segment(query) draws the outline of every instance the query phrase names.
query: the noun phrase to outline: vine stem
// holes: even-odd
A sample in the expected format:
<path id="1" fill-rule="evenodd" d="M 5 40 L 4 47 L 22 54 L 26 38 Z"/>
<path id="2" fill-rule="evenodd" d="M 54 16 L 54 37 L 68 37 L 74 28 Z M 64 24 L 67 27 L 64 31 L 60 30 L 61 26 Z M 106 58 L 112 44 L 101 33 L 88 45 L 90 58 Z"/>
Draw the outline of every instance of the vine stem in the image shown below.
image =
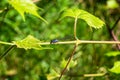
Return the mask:
<path id="1" fill-rule="evenodd" d="M 76 27 L 77 23 L 77 16 L 75 17 L 74 28 L 74 38 L 76 39 L 76 43 L 74 47 L 70 57 L 69 58 L 67 63 L 65 67 L 61 73 L 59 79 L 60 80 L 61 80 L 62 76 L 66 70 L 74 54 L 78 45 L 79 38 L 78 40 L 76 33 L 76 29 L 77 25 Z"/>
<path id="2" fill-rule="evenodd" d="M 115 35 L 113 30 L 116 26 L 120 19 L 120 16 L 116 21 L 112 27 L 111 29 L 110 26 L 108 23 L 106 25 L 110 35 L 113 39 L 114 41 L 118 41 L 117 37 Z M 120 50 L 120 45 L 119 44 L 115 45 L 117 46 L 118 50 Z"/>
<path id="3" fill-rule="evenodd" d="M 77 21 L 77 17 L 75 18 L 74 27 L 74 35 L 75 39 L 77 39 L 76 30 Z"/>
<path id="4" fill-rule="evenodd" d="M 95 41 L 81 40 L 75 40 L 71 41 L 60 41 L 52 44 L 77 44 L 75 43 L 80 44 L 120 44 L 120 41 Z M 50 45 L 50 42 L 41 42 L 37 44 L 44 45 Z M 0 44 L 12 45 L 16 45 L 13 43 L 0 42 Z"/>
<path id="5" fill-rule="evenodd" d="M 71 74 L 67 76 L 74 77 L 95 77 L 104 76 L 108 74 L 109 73 L 99 73 L 95 74 L 79 74 L 75 75 L 77 74 Z"/>
<path id="6" fill-rule="evenodd" d="M 0 56 L 0 60 L 5 56 L 9 53 L 7 52 L 10 52 L 15 46 L 16 45 L 12 45 Z"/>
<path id="7" fill-rule="evenodd" d="M 92 41 L 80 40 L 75 40 L 73 41 L 69 41 L 57 42 L 53 44 L 77 44 L 75 43 L 80 44 L 120 44 L 120 41 Z M 50 45 L 50 42 L 41 42 L 43 43 L 39 43 L 37 44 L 44 45 Z"/>
<path id="8" fill-rule="evenodd" d="M 16 45 L 15 44 L 7 42 L 0 41 L 0 44 L 12 45 Z"/>
<path id="9" fill-rule="evenodd" d="M 61 80 L 62 76 L 66 70 L 72 58 L 72 57 L 74 54 L 77 47 L 77 44 L 76 44 L 73 49 L 72 53 L 71 54 L 65 67 L 61 73 L 61 74 L 58 80 Z"/>

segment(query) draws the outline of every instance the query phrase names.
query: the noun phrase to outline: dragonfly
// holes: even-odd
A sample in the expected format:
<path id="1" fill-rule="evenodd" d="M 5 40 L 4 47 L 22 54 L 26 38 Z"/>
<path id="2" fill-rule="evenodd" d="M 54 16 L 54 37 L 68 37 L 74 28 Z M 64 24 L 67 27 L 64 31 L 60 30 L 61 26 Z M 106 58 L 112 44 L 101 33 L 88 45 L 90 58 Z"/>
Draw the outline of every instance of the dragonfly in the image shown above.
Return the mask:
<path id="1" fill-rule="evenodd" d="M 62 38 L 58 40 L 58 39 L 54 39 L 50 41 L 50 44 L 54 44 L 58 42 L 59 42 L 59 40 L 67 40 L 71 38 L 72 39 L 74 38 L 71 36 L 67 36 L 63 38 Z"/>
<path id="2" fill-rule="evenodd" d="M 59 40 L 58 39 L 54 39 L 50 41 L 50 44 L 53 44 L 59 42 Z"/>

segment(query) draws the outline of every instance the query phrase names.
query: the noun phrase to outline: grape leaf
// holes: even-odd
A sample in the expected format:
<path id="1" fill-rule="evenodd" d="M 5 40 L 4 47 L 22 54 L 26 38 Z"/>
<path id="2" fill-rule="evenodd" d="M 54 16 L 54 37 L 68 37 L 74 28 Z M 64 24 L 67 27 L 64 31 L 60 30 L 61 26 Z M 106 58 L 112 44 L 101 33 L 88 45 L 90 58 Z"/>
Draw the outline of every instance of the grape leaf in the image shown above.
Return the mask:
<path id="1" fill-rule="evenodd" d="M 38 7 L 30 0 L 9 0 L 9 2 L 8 0 L 9 4 L 11 4 L 19 13 L 22 17 L 25 22 L 25 18 L 24 13 L 28 13 L 33 15 L 39 18 L 45 22 L 47 23 L 47 21 L 40 16 L 37 12 L 37 10 L 40 8 Z"/>
<path id="2" fill-rule="evenodd" d="M 90 26 L 94 28 L 101 28 L 105 23 L 103 21 L 91 14 L 86 11 L 79 9 L 66 9 L 63 13 L 61 17 L 62 20 L 64 17 L 70 16 L 68 17 L 78 18 L 83 20 Z"/>
<path id="3" fill-rule="evenodd" d="M 50 48 L 44 48 L 39 44 L 41 41 L 37 39 L 30 35 L 28 36 L 24 39 L 19 41 L 13 41 L 14 44 L 19 48 L 23 48 L 27 50 L 28 49 L 35 49 L 39 50 L 46 49 L 52 49 Z"/>
<path id="4" fill-rule="evenodd" d="M 114 66 L 110 69 L 108 70 L 111 72 L 118 74 L 120 74 L 120 61 L 116 61 L 114 64 Z"/>

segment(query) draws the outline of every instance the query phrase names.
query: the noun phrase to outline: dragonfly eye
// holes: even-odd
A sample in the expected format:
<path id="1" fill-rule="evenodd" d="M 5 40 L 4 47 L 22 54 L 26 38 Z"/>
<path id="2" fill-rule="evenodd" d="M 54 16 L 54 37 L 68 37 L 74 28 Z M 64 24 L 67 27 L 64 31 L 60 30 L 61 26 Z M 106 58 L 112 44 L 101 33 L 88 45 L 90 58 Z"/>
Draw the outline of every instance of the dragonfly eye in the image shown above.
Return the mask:
<path id="1" fill-rule="evenodd" d="M 58 42 L 60 40 L 54 39 L 50 41 L 50 44 L 53 44 Z"/>

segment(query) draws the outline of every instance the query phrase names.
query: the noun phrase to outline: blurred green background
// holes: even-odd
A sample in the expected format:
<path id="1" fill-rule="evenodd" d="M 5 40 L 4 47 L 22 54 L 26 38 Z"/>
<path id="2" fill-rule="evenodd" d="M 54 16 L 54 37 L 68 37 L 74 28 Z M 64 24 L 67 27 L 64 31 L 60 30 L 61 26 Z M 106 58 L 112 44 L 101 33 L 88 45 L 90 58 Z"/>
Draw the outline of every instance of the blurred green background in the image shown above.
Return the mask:
<path id="1" fill-rule="evenodd" d="M 120 15 L 120 1 L 118 0 L 113 5 L 108 2 L 108 0 L 37 0 L 33 0 L 37 6 L 43 9 L 44 10 L 39 10 L 38 12 L 42 17 L 48 21 L 48 24 L 44 23 L 43 21 L 38 18 L 34 16 L 29 14 L 25 14 L 26 19 L 25 23 L 19 13 L 11 6 L 8 4 L 7 0 L 1 0 L 0 5 L 0 41 L 2 41 L 11 42 L 15 40 L 20 40 L 24 38 L 28 35 L 32 35 L 41 40 L 42 41 L 50 42 L 53 39 L 59 39 L 57 40 L 62 41 L 73 40 L 74 38 L 73 33 L 74 19 L 70 18 L 65 18 L 59 21 L 61 13 L 64 9 L 69 8 L 76 7 L 85 10 L 101 19 L 107 24 L 111 27 L 112 27 Z M 68 59 L 73 49 L 74 45 L 68 44 L 70 45 L 49 45 L 55 49 L 51 50 L 27 50 L 15 48 L 5 57 L 0 61 L 0 80 L 46 80 L 51 78 L 49 77 L 54 77 L 56 78 L 50 80 L 57 80 L 60 73 L 63 69 L 67 59 Z M 73 57 L 73 63 L 70 63 L 74 66 L 69 66 L 69 70 L 67 70 L 63 76 L 62 80 L 118 80 L 120 79 L 119 75 L 109 72 L 108 69 L 112 67 L 115 61 L 120 60 L 120 56 L 112 57 L 107 57 L 106 58 L 105 53 L 113 51 L 116 51 L 117 49 L 116 45 L 96 44 L 81 44 L 77 49 L 75 54 Z M 83 21 L 82 20 L 78 20 L 77 29 L 77 35 L 80 40 L 113 40 L 108 31 L 106 26 L 98 30 L 92 29 Z M 86 74 L 101 73 L 103 72 L 108 73 L 110 74 L 98 77 L 84 77 L 81 75 Z M 114 32 L 118 39 L 120 39 L 120 28 L 118 27 L 120 23 L 115 26 Z M 0 44 L 0 55 L 10 46 Z M 8 10 L 2 12 L 2 10 L 6 9 L 8 6 Z"/>

